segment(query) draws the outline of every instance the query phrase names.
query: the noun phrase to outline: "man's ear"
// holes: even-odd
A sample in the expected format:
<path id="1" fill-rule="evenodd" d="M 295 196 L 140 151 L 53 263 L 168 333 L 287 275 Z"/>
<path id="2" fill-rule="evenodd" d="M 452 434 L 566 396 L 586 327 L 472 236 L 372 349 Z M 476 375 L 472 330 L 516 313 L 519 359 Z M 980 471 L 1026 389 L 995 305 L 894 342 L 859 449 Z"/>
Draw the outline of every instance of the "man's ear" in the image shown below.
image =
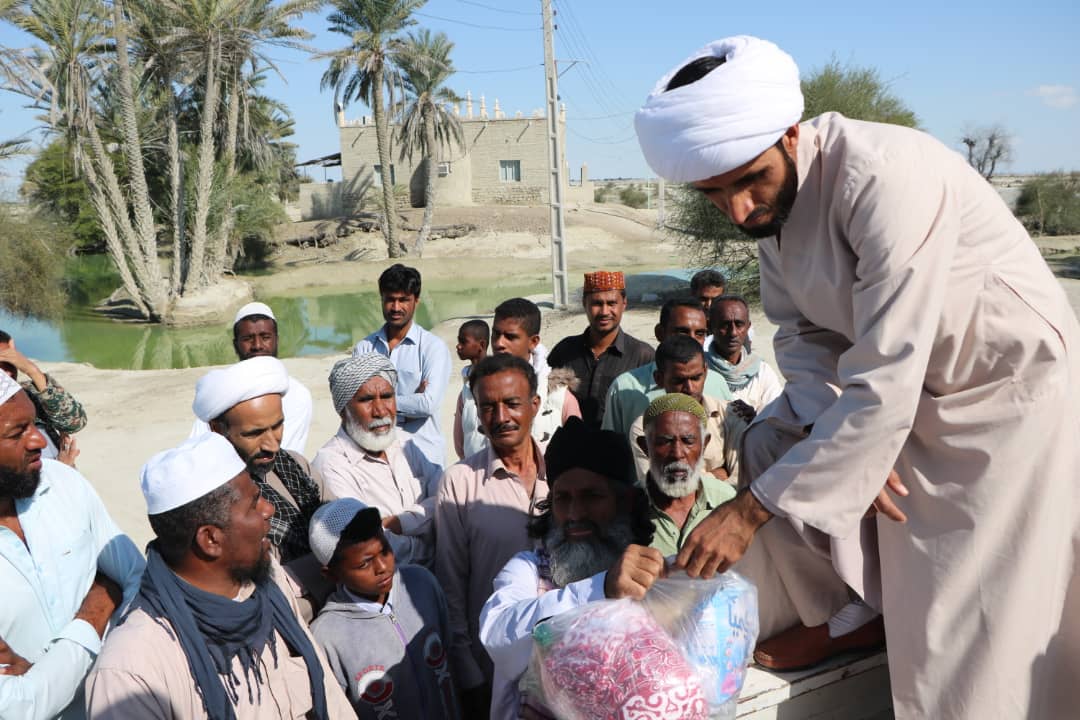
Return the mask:
<path id="1" fill-rule="evenodd" d="M 336 585 L 338 583 L 339 579 L 336 572 L 328 566 L 321 566 L 320 571 L 321 575 L 332 583 Z"/>
<path id="2" fill-rule="evenodd" d="M 634 440 L 643 453 L 648 457 L 649 453 L 647 441 L 646 436 L 642 435 Z"/>
<path id="3" fill-rule="evenodd" d="M 529 341 L 529 348 L 530 352 L 536 349 L 540 342 L 540 334 L 530 336 Z"/>
<path id="4" fill-rule="evenodd" d="M 658 343 L 662 342 L 664 338 L 663 335 L 663 326 L 658 322 L 654 327 L 654 336 Z"/>
<path id="5" fill-rule="evenodd" d="M 800 127 L 797 123 L 787 129 L 781 138 L 782 146 L 794 163 L 797 161 L 797 150 Z"/>
<path id="6" fill-rule="evenodd" d="M 654 384 L 658 387 L 663 387 L 663 374 L 658 368 L 654 371 L 653 376 Z"/>
<path id="7" fill-rule="evenodd" d="M 222 528 L 214 525 L 202 525 L 197 529 L 193 542 L 196 550 L 202 555 L 211 559 L 219 559 L 223 553 L 225 538 L 225 534 Z"/>
<path id="8" fill-rule="evenodd" d="M 224 421 L 223 416 L 218 418 L 213 419 L 208 423 L 211 431 L 224 436 L 227 434 L 228 423 Z"/>

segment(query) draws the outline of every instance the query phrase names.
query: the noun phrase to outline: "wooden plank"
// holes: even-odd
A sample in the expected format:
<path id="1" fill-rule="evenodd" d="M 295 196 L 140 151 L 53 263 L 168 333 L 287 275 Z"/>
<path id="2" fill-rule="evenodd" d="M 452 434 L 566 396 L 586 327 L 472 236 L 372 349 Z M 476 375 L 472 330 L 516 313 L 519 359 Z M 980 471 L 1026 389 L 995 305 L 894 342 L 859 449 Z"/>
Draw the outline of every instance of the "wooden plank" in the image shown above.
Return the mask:
<path id="1" fill-rule="evenodd" d="M 885 652 L 876 652 L 871 654 L 851 654 L 840 656 L 809 670 L 789 673 L 774 673 L 755 666 L 750 668 L 738 704 L 737 717 L 749 720 L 858 720 L 891 716 L 891 701 Z"/>

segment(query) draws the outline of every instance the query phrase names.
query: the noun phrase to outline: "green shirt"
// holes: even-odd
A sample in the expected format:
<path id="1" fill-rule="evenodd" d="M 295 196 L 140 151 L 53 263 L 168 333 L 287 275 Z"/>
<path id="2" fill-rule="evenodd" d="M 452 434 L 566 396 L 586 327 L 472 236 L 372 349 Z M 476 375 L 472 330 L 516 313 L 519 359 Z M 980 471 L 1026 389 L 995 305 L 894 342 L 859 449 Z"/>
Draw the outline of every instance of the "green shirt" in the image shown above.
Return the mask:
<path id="1" fill-rule="evenodd" d="M 702 488 L 698 493 L 694 504 L 682 528 L 679 528 L 673 520 L 653 503 L 651 496 L 649 513 L 654 529 L 654 536 L 650 546 L 659 550 L 666 557 L 677 554 L 686 538 L 697 525 L 714 509 L 734 498 L 736 491 L 731 485 L 710 475 L 702 477 Z"/>

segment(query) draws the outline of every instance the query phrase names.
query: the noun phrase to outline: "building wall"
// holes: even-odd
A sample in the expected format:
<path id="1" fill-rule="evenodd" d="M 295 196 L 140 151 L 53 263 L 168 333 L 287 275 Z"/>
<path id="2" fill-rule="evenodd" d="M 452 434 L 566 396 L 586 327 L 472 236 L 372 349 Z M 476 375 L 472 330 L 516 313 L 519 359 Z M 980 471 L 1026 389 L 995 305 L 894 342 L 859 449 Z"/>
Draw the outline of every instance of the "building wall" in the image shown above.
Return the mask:
<path id="1" fill-rule="evenodd" d="M 549 201 L 546 124 L 544 117 L 520 118 L 461 118 L 466 146 L 464 153 L 459 147 L 444 148 L 439 162 L 449 162 L 449 174 L 436 180 L 437 204 L 460 206 L 476 204 L 511 204 L 526 205 L 543 204 Z M 378 163 L 374 123 L 368 122 L 347 122 L 340 128 L 343 179 L 367 190 L 358 194 L 369 201 L 375 201 L 369 193 L 380 192 L 373 179 L 374 166 Z M 396 184 L 408 186 L 412 205 L 422 207 L 425 172 L 421 159 L 415 156 L 412 162 L 398 159 L 399 147 L 391 150 Z M 501 180 L 500 160 L 520 161 L 522 179 L 518 182 Z"/>

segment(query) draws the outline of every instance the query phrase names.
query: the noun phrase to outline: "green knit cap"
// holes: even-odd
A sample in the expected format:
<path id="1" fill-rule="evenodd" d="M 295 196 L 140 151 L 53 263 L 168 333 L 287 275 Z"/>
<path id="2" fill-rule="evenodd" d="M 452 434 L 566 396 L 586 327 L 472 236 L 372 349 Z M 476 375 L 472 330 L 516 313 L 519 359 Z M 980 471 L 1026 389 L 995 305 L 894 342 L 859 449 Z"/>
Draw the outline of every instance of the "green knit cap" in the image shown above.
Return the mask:
<path id="1" fill-rule="evenodd" d="M 643 416 L 643 426 L 649 426 L 661 415 L 667 412 L 677 411 L 691 414 L 699 418 L 702 423 L 707 422 L 707 414 L 702 405 L 688 395 L 681 393 L 669 393 L 658 397 L 651 402 Z"/>

